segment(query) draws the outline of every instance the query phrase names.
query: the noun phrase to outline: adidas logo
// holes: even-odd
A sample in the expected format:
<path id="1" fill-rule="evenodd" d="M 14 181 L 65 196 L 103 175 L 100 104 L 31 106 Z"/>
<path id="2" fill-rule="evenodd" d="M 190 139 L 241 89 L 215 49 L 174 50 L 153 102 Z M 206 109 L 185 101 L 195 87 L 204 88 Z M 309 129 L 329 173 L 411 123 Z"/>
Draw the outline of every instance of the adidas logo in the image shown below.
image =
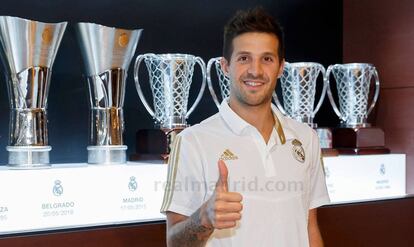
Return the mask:
<path id="1" fill-rule="evenodd" d="M 239 158 L 228 149 L 227 149 L 221 154 L 220 159 L 221 160 L 235 160 Z"/>

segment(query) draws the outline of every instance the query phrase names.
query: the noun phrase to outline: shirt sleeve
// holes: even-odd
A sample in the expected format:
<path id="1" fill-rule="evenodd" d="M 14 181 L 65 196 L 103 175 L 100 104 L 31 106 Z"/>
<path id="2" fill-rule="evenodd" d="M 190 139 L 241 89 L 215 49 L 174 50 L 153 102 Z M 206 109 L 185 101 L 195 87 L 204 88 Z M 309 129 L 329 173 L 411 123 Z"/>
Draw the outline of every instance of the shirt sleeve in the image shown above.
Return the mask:
<path id="1" fill-rule="evenodd" d="M 312 167 L 310 177 L 310 200 L 309 209 L 316 208 L 326 204 L 330 203 L 329 195 L 328 195 L 323 167 L 323 161 L 320 148 L 319 139 L 315 131 L 312 131 L 312 149 L 313 153 L 312 162 Z"/>
<path id="2" fill-rule="evenodd" d="M 206 189 L 201 157 L 196 148 L 195 138 L 188 134 L 183 133 L 184 131 L 178 135 L 177 135 L 170 153 L 168 165 L 168 170 L 167 181 L 165 189 L 163 203 L 160 212 L 165 213 L 168 211 L 174 212 L 182 215 L 189 216 L 197 210 L 201 206 L 204 201 Z"/>

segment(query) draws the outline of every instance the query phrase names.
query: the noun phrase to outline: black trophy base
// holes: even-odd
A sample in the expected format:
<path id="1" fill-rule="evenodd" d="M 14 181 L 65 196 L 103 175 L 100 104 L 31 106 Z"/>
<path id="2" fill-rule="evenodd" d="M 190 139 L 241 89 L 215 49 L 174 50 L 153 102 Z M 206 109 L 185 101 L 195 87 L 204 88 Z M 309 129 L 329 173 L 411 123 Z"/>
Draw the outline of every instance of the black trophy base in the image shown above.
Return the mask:
<path id="1" fill-rule="evenodd" d="M 387 148 L 383 147 L 370 147 L 368 148 L 341 148 L 337 149 L 340 155 L 372 155 L 385 154 L 389 154 L 390 152 L 391 151 Z"/>
<path id="2" fill-rule="evenodd" d="M 167 163 L 168 159 L 172 146 L 171 146 L 177 134 L 183 130 L 183 128 L 176 128 L 172 129 L 142 129 L 136 132 L 136 154 L 130 155 L 130 160 L 141 161 L 160 161 L 163 163 Z"/>
<path id="3" fill-rule="evenodd" d="M 129 160 L 132 161 L 142 161 L 146 163 L 157 164 L 167 164 L 168 162 L 168 154 L 163 155 L 161 154 L 135 154 L 137 153 L 129 155 Z"/>
<path id="4" fill-rule="evenodd" d="M 337 149 L 331 148 L 321 148 L 322 156 L 325 157 L 330 157 L 337 156 L 339 155 L 339 151 Z"/>
<path id="5" fill-rule="evenodd" d="M 379 147 L 385 147 L 385 139 L 383 130 L 379 128 L 373 127 L 361 127 L 359 128 L 335 128 L 333 131 L 333 148 L 358 148 Z"/>
<path id="6" fill-rule="evenodd" d="M 339 154 L 344 155 L 359 155 L 382 154 L 386 154 L 391 153 L 389 149 L 385 147 L 385 136 L 383 131 L 381 128 L 373 127 L 358 127 L 356 128 L 335 128 L 333 131 L 333 148 L 338 150 Z"/>

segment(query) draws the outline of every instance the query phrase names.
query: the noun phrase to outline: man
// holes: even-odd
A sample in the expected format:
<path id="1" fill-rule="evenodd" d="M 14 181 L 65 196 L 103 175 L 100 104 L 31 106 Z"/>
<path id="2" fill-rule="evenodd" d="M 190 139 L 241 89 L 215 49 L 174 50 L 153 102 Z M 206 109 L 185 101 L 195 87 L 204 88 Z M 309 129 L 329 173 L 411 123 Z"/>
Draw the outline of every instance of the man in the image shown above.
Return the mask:
<path id="1" fill-rule="evenodd" d="M 222 67 L 223 71 L 229 76 L 231 83 L 229 99 L 222 102 L 218 113 L 199 124 L 184 130 L 176 139 L 169 161 L 168 182 L 161 211 L 167 214 L 167 246 L 246 246 L 319 247 L 323 245 L 317 223 L 316 208 L 329 201 L 322 170 L 319 142 L 315 132 L 307 126 L 285 117 L 271 104 L 272 94 L 275 88 L 277 79 L 283 71 L 284 57 L 283 35 L 280 27 L 261 7 L 251 10 L 237 13 L 229 22 L 225 28 Z"/>

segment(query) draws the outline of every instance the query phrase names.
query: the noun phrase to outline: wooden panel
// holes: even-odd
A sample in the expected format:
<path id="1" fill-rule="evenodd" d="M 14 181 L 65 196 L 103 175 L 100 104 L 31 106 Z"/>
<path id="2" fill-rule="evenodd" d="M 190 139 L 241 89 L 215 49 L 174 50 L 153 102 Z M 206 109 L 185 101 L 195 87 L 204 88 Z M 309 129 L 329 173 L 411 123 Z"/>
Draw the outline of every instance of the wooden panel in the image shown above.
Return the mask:
<path id="1" fill-rule="evenodd" d="M 402 199 L 323 207 L 319 209 L 318 214 L 319 223 L 326 247 L 366 247 L 370 246 L 383 247 L 395 246 L 402 247 L 414 246 L 414 236 L 412 233 L 412 222 L 414 222 L 414 198 L 404 198 Z M 49 246 L 70 247 L 124 247 L 128 246 L 161 247 L 166 246 L 165 241 L 165 222 L 134 225 L 67 232 L 59 232 L 55 233 L 4 238 L 0 238 L 0 246 L 15 247 Z"/>
<path id="2" fill-rule="evenodd" d="M 157 247 L 162 247 L 166 246 L 165 230 L 166 230 L 164 221 L 161 223 L 143 224 L 119 227 L 102 228 L 98 229 L 67 232 L 62 232 L 46 234 L 41 234 L 16 237 L 12 237 L 0 239 L 0 246 L 15 247 L 51 246 L 68 247 L 119 247 L 134 246 Z"/>
<path id="3" fill-rule="evenodd" d="M 366 62 L 373 63 L 378 69 L 383 88 L 384 87 L 393 87 L 414 86 L 414 82 L 412 70 L 414 63 L 414 47 L 413 43 L 414 37 L 414 30 L 413 26 L 414 20 L 414 1 L 408 0 L 393 1 L 385 0 L 379 0 L 375 1 L 367 0 L 348 0 L 343 2 L 343 62 Z"/>
<path id="4" fill-rule="evenodd" d="M 414 221 L 414 198 L 405 198 L 405 199 L 365 203 L 321 208 L 318 212 L 318 217 L 319 223 L 326 247 L 368 247 L 372 246 L 379 247 L 388 247 L 392 246 L 405 247 L 409 247 L 414 246 L 414 236 L 412 233 L 412 225 Z"/>

